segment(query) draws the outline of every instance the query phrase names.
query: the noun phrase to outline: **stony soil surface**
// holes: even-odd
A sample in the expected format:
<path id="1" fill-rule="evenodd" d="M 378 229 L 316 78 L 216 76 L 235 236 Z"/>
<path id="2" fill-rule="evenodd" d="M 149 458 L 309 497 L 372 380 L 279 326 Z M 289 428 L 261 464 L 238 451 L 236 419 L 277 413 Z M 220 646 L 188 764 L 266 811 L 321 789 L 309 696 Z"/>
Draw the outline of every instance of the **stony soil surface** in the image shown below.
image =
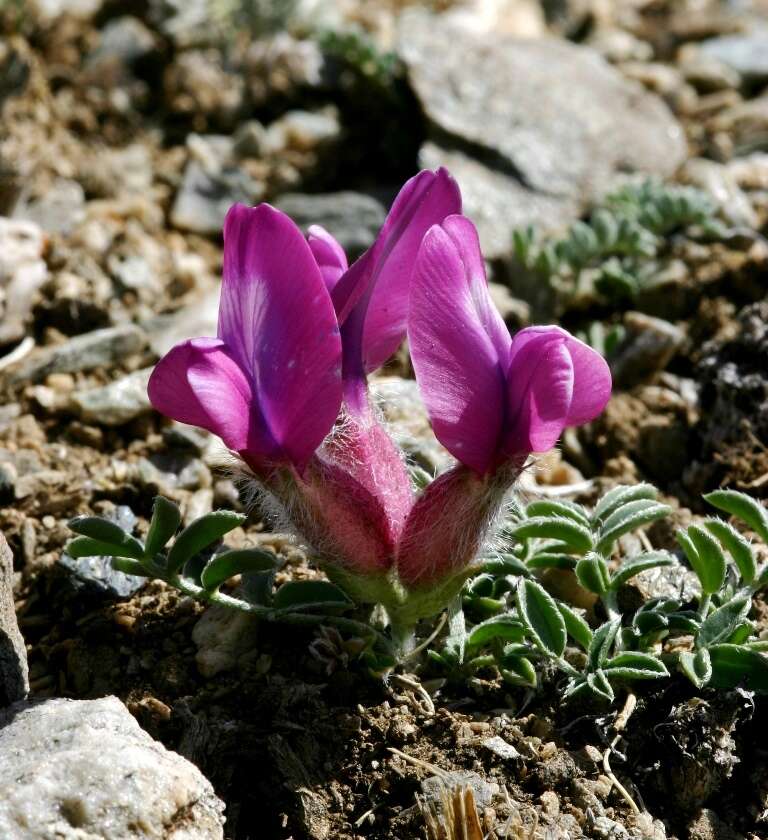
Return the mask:
<path id="1" fill-rule="evenodd" d="M 274 201 L 302 224 L 324 223 L 354 256 L 369 246 L 400 183 L 420 166 L 449 165 L 459 180 L 490 261 L 494 294 L 511 328 L 560 315 L 568 328 L 622 325 L 626 336 L 611 359 L 618 388 L 604 416 L 536 465 L 524 493 L 574 484 L 586 503 L 612 483 L 652 480 L 674 506 L 676 526 L 701 512 L 700 493 L 725 483 L 765 499 L 768 489 L 768 9 L 763 3 L 493 0 L 472 2 L 227 3 L 98 0 L 0 3 L 0 526 L 13 553 L 15 606 L 28 651 L 31 698 L 120 698 L 146 732 L 199 767 L 226 806 L 225 836 L 231 840 L 423 837 L 424 821 L 415 797 L 438 771 L 467 774 L 488 838 L 759 838 L 768 836 L 768 765 L 765 752 L 766 702 L 740 692 L 699 695 L 681 678 L 642 692 L 612 768 L 648 812 L 633 815 L 602 766 L 614 713 L 561 706 L 553 676 L 534 697 L 502 685 L 491 673 L 456 686 L 423 671 L 435 710 L 398 677 L 385 686 L 365 674 L 340 636 L 266 626 L 196 605 L 156 582 L 143 585 L 102 565 L 61 559 L 70 516 L 87 512 L 111 515 L 143 532 L 157 492 L 178 501 L 188 521 L 216 507 L 244 508 L 211 436 L 164 420 L 151 411 L 144 388 L 153 363 L 178 339 L 215 334 L 222 215 L 233 201 Z M 679 179 L 708 191 L 731 231 L 717 243 L 674 236 L 663 256 L 662 279 L 626 307 L 589 300 L 569 308 L 526 286 L 512 258 L 511 231 L 522 224 L 562 228 L 630 173 Z M 397 397 L 390 420 L 408 450 L 430 464 L 444 459 L 413 396 L 404 352 L 387 369 L 380 389 Z M 227 537 L 230 544 L 268 544 L 286 559 L 282 576 L 315 576 L 300 548 L 251 511 L 246 527 Z M 671 526 L 650 528 L 653 545 L 674 549 Z M 81 837 L 75 816 L 60 836 Z"/>

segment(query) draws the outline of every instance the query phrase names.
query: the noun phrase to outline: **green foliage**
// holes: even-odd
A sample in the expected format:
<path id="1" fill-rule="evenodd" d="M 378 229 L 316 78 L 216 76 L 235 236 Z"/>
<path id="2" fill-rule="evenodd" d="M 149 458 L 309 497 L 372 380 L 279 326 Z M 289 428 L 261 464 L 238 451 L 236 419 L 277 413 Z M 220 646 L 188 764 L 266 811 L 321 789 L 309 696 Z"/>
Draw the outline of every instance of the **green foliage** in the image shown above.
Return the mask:
<path id="1" fill-rule="evenodd" d="M 658 502 L 656 489 L 648 484 L 615 487 L 599 499 L 592 511 L 568 501 L 540 500 L 524 506 L 515 503 L 502 530 L 503 550 L 486 560 L 483 572 L 466 584 L 462 605 L 471 625 L 461 624 L 466 643 L 464 659 L 457 658 L 456 649 L 430 652 L 432 660 L 456 679 L 464 679 L 477 669 L 495 669 L 506 682 L 534 690 L 552 668 L 568 676 L 564 696 L 612 703 L 621 684 L 667 678 L 674 669 L 701 689 L 742 687 L 755 691 L 768 691 L 768 640 L 757 638 L 749 617 L 753 594 L 768 583 L 768 565 L 760 570 L 750 541 L 732 524 L 712 517 L 677 533 L 681 557 L 691 565 L 701 585 L 701 594 L 692 604 L 671 598 L 651 599 L 630 615 L 619 609 L 618 591 L 636 575 L 648 569 L 675 565 L 678 561 L 670 552 L 650 550 L 625 558 L 617 550 L 617 538 L 667 515 L 671 509 Z M 538 579 L 542 569 L 569 570 L 581 586 L 598 597 L 598 605 L 591 615 L 550 595 Z M 719 491 L 704 498 L 760 535 L 768 530 L 768 516 L 759 502 L 735 491 Z"/>
<path id="2" fill-rule="evenodd" d="M 717 218 L 715 206 L 706 194 L 696 189 L 649 180 L 641 184 L 628 185 L 607 196 L 603 204 L 592 213 L 588 221 L 575 221 L 562 237 L 542 240 L 532 227 L 513 232 L 513 253 L 521 267 L 555 286 L 566 295 L 574 295 L 582 286 L 584 278 L 588 276 L 597 292 L 613 302 L 631 300 L 643 289 L 653 284 L 659 273 L 659 261 L 670 237 L 679 232 L 711 239 L 722 238 L 726 230 Z"/>
<path id="3" fill-rule="evenodd" d="M 636 574 L 678 562 L 670 552 L 650 550 L 624 557 L 618 547 L 619 537 L 669 514 L 652 485 L 617 486 L 600 498 L 592 510 L 564 499 L 513 504 L 501 532 L 504 549 L 486 560 L 483 571 L 469 581 L 449 609 L 448 630 L 439 647 L 426 651 L 429 660 L 452 679 L 462 681 L 479 671 L 498 674 L 507 684 L 534 691 L 553 674 L 565 675 L 564 697 L 610 703 L 624 684 L 667 678 L 675 670 L 701 690 L 742 688 L 768 693 L 768 640 L 757 636 L 750 615 L 753 595 L 768 584 L 768 563 L 760 569 L 753 546 L 741 529 L 768 536 L 768 514 L 759 502 L 736 491 L 718 491 L 705 497 L 715 508 L 735 518 L 738 526 L 713 516 L 678 532 L 679 553 L 697 576 L 702 593 L 687 604 L 679 598 L 655 598 L 629 613 L 620 608 L 619 590 Z M 76 535 L 66 549 L 72 557 L 111 556 L 114 567 L 124 572 L 163 580 L 192 597 L 248 611 L 266 620 L 308 624 L 328 624 L 350 631 L 361 643 L 360 654 L 375 674 L 384 674 L 397 664 L 397 639 L 384 637 L 371 625 L 341 615 L 355 606 L 345 592 L 333 583 L 319 580 L 289 581 L 274 587 L 279 557 L 259 548 L 223 549 L 220 538 L 244 522 L 242 515 L 217 510 L 192 522 L 177 534 L 181 518 L 177 505 L 157 497 L 145 543 L 112 523 L 96 517 L 76 517 L 69 525 Z M 541 570 L 562 569 L 598 600 L 589 613 L 554 597 L 545 587 Z M 235 591 L 221 588 L 238 574 L 242 581 Z"/>
<path id="4" fill-rule="evenodd" d="M 274 576 L 280 562 L 275 554 L 259 548 L 217 550 L 222 537 L 244 522 L 245 516 L 229 511 L 214 511 L 193 521 L 168 545 L 182 521 L 178 506 L 159 495 L 155 500 L 147 537 L 144 543 L 112 522 L 96 517 L 77 517 L 69 522 L 69 528 L 79 535 L 69 543 L 66 550 L 71 557 L 110 556 L 114 567 L 126 573 L 163 580 L 185 593 L 202 600 L 222 603 L 273 620 L 288 616 L 308 618 L 318 613 L 329 619 L 353 606 L 348 596 L 337 586 L 327 581 L 288 581 L 274 591 Z M 229 579 L 242 575 L 242 585 L 236 593 L 223 595 L 219 590 Z"/>
<path id="5" fill-rule="evenodd" d="M 289 26 L 290 20 L 298 4 L 296 0 L 208 0 L 209 14 L 211 25 L 224 39 L 230 39 L 242 32 L 246 32 L 252 37 L 260 37 L 284 30 Z"/>
<path id="6" fill-rule="evenodd" d="M 354 72 L 360 79 L 380 94 L 390 99 L 398 98 L 397 82 L 400 76 L 400 66 L 395 52 L 382 52 L 372 39 L 360 30 L 351 29 L 343 31 L 329 30 L 320 31 L 315 38 L 326 55 L 335 59 Z"/>

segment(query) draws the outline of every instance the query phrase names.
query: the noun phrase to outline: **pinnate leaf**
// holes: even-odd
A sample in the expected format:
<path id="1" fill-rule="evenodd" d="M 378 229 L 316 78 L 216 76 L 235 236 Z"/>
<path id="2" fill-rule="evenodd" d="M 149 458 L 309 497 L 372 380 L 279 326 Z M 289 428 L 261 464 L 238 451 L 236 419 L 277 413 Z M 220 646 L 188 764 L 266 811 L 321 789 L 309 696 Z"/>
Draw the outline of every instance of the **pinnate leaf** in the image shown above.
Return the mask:
<path id="1" fill-rule="evenodd" d="M 709 532 L 714 536 L 731 555 L 743 581 L 748 584 L 752 583 L 757 574 L 757 567 L 755 558 L 750 542 L 730 524 L 720 519 L 708 519 L 703 523 Z"/>
<path id="2" fill-rule="evenodd" d="M 589 529 L 572 519 L 561 517 L 535 517 L 531 519 L 524 520 L 508 529 L 507 534 L 519 540 L 534 538 L 551 539 L 559 540 L 577 553 L 583 554 L 592 548 L 592 537 Z"/>
<path id="3" fill-rule="evenodd" d="M 751 497 L 741 492 L 730 490 L 718 490 L 704 495 L 705 500 L 715 507 L 740 519 L 759 535 L 764 542 L 768 543 L 768 512 L 764 506 Z"/>

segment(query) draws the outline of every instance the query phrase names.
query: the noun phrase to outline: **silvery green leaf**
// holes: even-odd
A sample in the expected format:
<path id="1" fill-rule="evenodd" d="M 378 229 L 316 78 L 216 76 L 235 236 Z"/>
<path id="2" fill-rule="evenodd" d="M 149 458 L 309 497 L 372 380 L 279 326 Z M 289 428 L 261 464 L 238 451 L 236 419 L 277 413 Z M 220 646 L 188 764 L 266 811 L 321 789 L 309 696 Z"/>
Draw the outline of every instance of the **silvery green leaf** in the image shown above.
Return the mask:
<path id="1" fill-rule="evenodd" d="M 768 512 L 765 507 L 756 500 L 741 492 L 730 490 L 718 490 L 704 495 L 704 499 L 715 507 L 740 519 L 759 535 L 764 542 L 768 543 Z"/>
<path id="2" fill-rule="evenodd" d="M 704 525 L 731 555 L 745 584 L 751 584 L 757 574 L 757 567 L 755 557 L 751 545 L 747 539 L 728 523 L 719 519 L 709 519 L 704 522 Z"/>
<path id="3" fill-rule="evenodd" d="M 72 540 L 66 545 L 65 550 L 70 557 L 75 558 L 98 556 L 131 558 L 140 559 L 143 555 L 143 549 L 140 554 L 135 545 L 127 541 L 122 545 L 104 542 L 84 536 L 79 536 Z"/>
<path id="4" fill-rule="evenodd" d="M 745 620 L 751 607 L 751 597 L 743 595 L 732 599 L 714 611 L 704 619 L 696 637 L 696 648 L 706 648 L 712 645 L 728 641 L 730 637 Z"/>
<path id="5" fill-rule="evenodd" d="M 539 584 L 532 580 L 521 580 L 517 589 L 517 600 L 519 615 L 534 644 L 542 650 L 558 657 L 562 656 L 566 646 L 567 639 L 566 626 L 554 600 Z"/>
<path id="6" fill-rule="evenodd" d="M 247 517 L 243 515 L 223 510 L 210 513 L 194 521 L 179 534 L 169 552 L 167 559 L 167 571 L 172 574 L 178 571 L 191 557 L 219 540 L 226 534 L 243 523 Z"/>
<path id="7" fill-rule="evenodd" d="M 531 503 L 526 507 L 526 515 L 528 518 L 539 517 L 559 517 L 571 519 L 587 528 L 590 526 L 589 518 L 583 507 L 573 502 L 565 500 L 539 500 Z"/>
<path id="8" fill-rule="evenodd" d="M 457 596 L 450 603 L 448 609 L 448 631 L 444 646 L 455 655 L 458 663 L 463 665 L 467 638 L 466 623 L 462 605 L 461 597 Z"/>
<path id="9" fill-rule="evenodd" d="M 152 515 L 145 543 L 145 549 L 147 557 L 153 557 L 162 550 L 178 529 L 181 522 L 181 514 L 179 508 L 176 504 L 162 496 L 158 496 L 154 499 Z"/>
<path id="10" fill-rule="evenodd" d="M 80 534 L 98 544 L 105 547 L 109 546 L 112 550 L 98 551 L 96 555 L 129 557 L 140 560 L 144 555 L 144 548 L 140 541 L 128 534 L 115 523 L 101 517 L 83 516 L 78 516 L 69 521 L 68 526 L 74 532 Z M 80 542 L 75 550 L 85 550 L 86 543 Z M 87 554 L 75 555 L 68 549 L 69 556 L 91 556 Z"/>
<path id="11" fill-rule="evenodd" d="M 571 519 L 563 517 L 536 517 L 522 521 L 508 530 L 509 534 L 518 540 L 535 538 L 546 539 L 555 539 L 564 543 L 577 553 L 582 554 L 591 549 L 592 545 L 592 537 L 589 529 Z"/>
<path id="12" fill-rule="evenodd" d="M 501 615 L 495 616 L 473 627 L 468 635 L 466 645 L 468 650 L 475 651 L 495 641 L 508 642 L 522 642 L 525 636 L 525 629 L 521 621 L 508 613 Z"/>
<path id="13" fill-rule="evenodd" d="M 667 516 L 671 511 L 670 507 L 650 499 L 638 499 L 621 505 L 605 518 L 600 527 L 597 551 L 603 554 L 609 553 L 615 541 L 624 534 L 634 530 L 641 526 Z"/>
<path id="14" fill-rule="evenodd" d="M 725 580 L 727 566 L 725 556 L 718 542 L 706 531 L 693 524 L 684 531 L 678 531 L 677 538 L 691 566 L 699 579 L 703 595 L 711 595 L 717 592 L 722 586 Z"/>
<path id="15" fill-rule="evenodd" d="M 601 667 L 607 662 L 611 649 L 621 625 L 621 620 L 617 618 L 603 624 L 593 633 L 593 637 L 588 650 L 588 655 L 589 665 L 591 670 L 596 670 Z"/>
<path id="16" fill-rule="evenodd" d="M 680 669 L 697 688 L 702 688 L 708 683 L 712 675 L 712 666 L 709 652 L 705 647 L 693 652 L 686 651 L 680 654 L 678 661 Z"/>
<path id="17" fill-rule="evenodd" d="M 669 676 L 669 672 L 663 662 L 656 657 L 648 653 L 633 651 L 625 651 L 609 659 L 603 666 L 603 670 L 610 679 L 639 680 L 656 679 Z"/>
<path id="18" fill-rule="evenodd" d="M 278 588 L 273 599 L 272 606 L 276 609 L 287 611 L 303 611 L 313 609 L 332 609 L 348 608 L 354 605 L 345 592 L 334 584 L 320 580 L 303 580 L 301 581 L 288 581 Z"/>
<path id="19" fill-rule="evenodd" d="M 564 621 L 568 635 L 586 651 L 590 647 L 593 636 L 593 632 L 585 620 L 573 609 L 567 605 L 561 602 L 557 602 L 557 606 Z"/>
<path id="20" fill-rule="evenodd" d="M 618 508 L 626 503 L 642 499 L 655 500 L 658 495 L 658 490 L 647 482 L 635 485 L 618 485 L 604 494 L 597 504 L 592 515 L 592 522 L 596 525 L 600 524 Z"/>
<path id="21" fill-rule="evenodd" d="M 206 564 L 200 576 L 201 584 L 206 591 L 215 592 L 225 581 L 236 575 L 251 572 L 267 572 L 275 568 L 280 563 L 279 559 L 274 553 L 258 548 L 247 548 L 224 551 L 216 555 Z"/>
<path id="22" fill-rule="evenodd" d="M 537 686 L 537 676 L 535 668 L 528 658 L 521 656 L 510 656 L 505 657 L 503 666 L 499 669 L 502 677 L 506 682 L 512 685 L 534 688 Z"/>
<path id="23" fill-rule="evenodd" d="M 612 574 L 610 588 L 616 591 L 633 577 L 641 572 L 651 568 L 671 566 L 675 564 L 675 558 L 667 552 L 663 551 L 642 553 L 622 562 L 618 569 Z"/>
<path id="24" fill-rule="evenodd" d="M 748 647 L 728 644 L 712 645 L 709 649 L 712 667 L 712 675 L 709 682 L 713 687 L 728 690 L 740 687 L 750 691 L 764 693 L 768 692 L 768 656 Z"/>
<path id="25" fill-rule="evenodd" d="M 527 570 L 547 568 L 557 568 L 561 569 L 572 570 L 576 567 L 577 561 L 577 557 L 566 554 L 547 552 L 537 552 L 526 560 L 526 564 Z"/>
<path id="26" fill-rule="evenodd" d="M 610 586 L 610 577 L 607 565 L 605 559 L 595 552 L 591 552 L 577 562 L 575 569 L 576 576 L 580 584 L 586 589 L 599 595 L 605 594 Z"/>
<path id="27" fill-rule="evenodd" d="M 598 669 L 597 671 L 587 674 L 586 680 L 589 687 L 595 694 L 611 702 L 613 701 L 615 696 L 614 691 L 606 675 L 602 670 Z"/>
<path id="28" fill-rule="evenodd" d="M 518 575 L 529 576 L 530 572 L 525 563 L 513 554 L 509 553 L 505 553 L 485 560 L 483 567 L 484 571 L 496 577 L 507 575 Z"/>

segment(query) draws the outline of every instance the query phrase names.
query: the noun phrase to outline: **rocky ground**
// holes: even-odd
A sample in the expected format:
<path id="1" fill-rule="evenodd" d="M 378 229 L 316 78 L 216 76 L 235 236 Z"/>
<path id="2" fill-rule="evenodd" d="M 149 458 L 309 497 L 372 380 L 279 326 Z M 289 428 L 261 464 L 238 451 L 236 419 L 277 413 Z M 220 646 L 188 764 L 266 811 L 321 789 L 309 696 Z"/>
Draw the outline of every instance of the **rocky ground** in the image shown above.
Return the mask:
<path id="1" fill-rule="evenodd" d="M 143 533 L 157 492 L 180 503 L 186 521 L 218 507 L 244 508 L 210 435 L 165 421 L 151 411 L 144 389 L 153 364 L 176 340 L 215 333 L 223 215 L 232 202 L 272 201 L 303 225 L 323 223 L 354 256 L 369 246 L 400 183 L 420 167 L 446 164 L 461 183 L 466 211 L 478 225 L 498 306 L 512 328 L 558 318 L 571 329 L 621 335 L 609 354 L 618 388 L 603 417 L 539 462 L 524 493 L 570 491 L 588 502 L 613 482 L 652 481 L 675 507 L 675 525 L 701 513 L 700 493 L 723 484 L 768 497 L 768 6 L 758 0 L 541 0 L 271 2 L 70 0 L 5 1 L 0 6 L 0 528 L 13 554 L 0 557 L 0 707 L 29 694 L 31 702 L 0 714 L 0 828 L 7 801 L 25 818 L 2 830 L 11 838 L 314 838 L 390 840 L 423 836 L 425 822 L 414 795 L 432 796 L 429 777 L 462 772 L 473 787 L 486 837 L 532 838 L 759 838 L 768 836 L 768 775 L 765 701 L 742 692 L 697 695 L 682 679 L 642 693 L 613 768 L 647 808 L 636 816 L 617 793 L 602 764 L 612 716 L 588 713 L 574 719 L 550 684 L 532 698 L 489 677 L 452 686 L 423 673 L 435 710 L 398 679 L 382 686 L 351 660 L 348 639 L 254 624 L 246 617 L 204 609 L 168 589 L 62 554 L 73 514 L 108 514 Z M 529 224 L 556 234 L 635 174 L 694 185 L 711 197 L 724 232 L 713 238 L 677 233 L 666 238 L 650 283 L 629 300 L 559 292 L 516 260 L 512 232 Z M 396 436 L 423 463 L 444 462 L 414 395 L 405 352 L 381 376 Z M 228 542 L 269 545 L 286 559 L 285 576 L 315 575 L 291 537 L 269 532 L 255 510 Z M 650 536 L 658 547 L 674 548 L 671 528 L 658 526 Z M 62 778 L 57 750 L 68 755 L 72 774 Z M 11 591 L 24 641 L 15 632 Z"/>

